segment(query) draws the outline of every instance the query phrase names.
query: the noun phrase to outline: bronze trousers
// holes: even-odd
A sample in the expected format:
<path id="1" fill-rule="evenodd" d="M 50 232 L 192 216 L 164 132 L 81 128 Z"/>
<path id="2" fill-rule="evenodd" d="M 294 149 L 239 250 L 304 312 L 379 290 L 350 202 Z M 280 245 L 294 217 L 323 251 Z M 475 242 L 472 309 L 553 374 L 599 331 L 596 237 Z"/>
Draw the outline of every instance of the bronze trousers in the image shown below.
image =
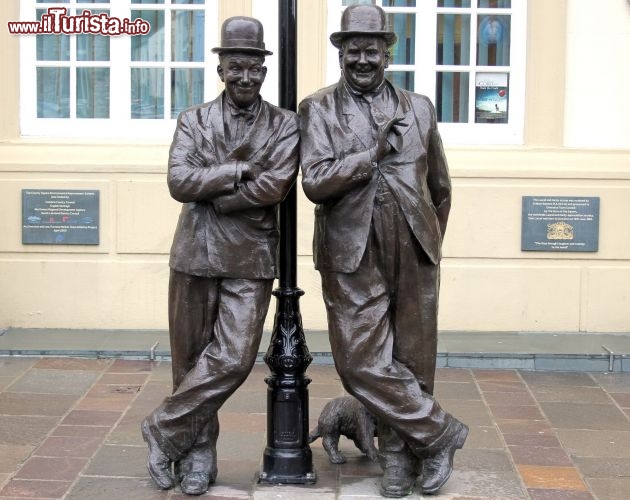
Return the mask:
<path id="1" fill-rule="evenodd" d="M 172 270 L 169 286 L 169 325 L 173 366 L 174 393 L 148 416 L 149 428 L 165 453 L 173 460 L 179 460 L 209 442 L 212 447 L 218 434 L 218 424 L 217 411 L 228 398 L 245 380 L 253 367 L 260 344 L 264 322 L 270 300 L 273 280 L 258 280 L 196 277 Z"/>
<path id="2" fill-rule="evenodd" d="M 337 370 L 347 391 L 361 401 L 379 421 L 379 451 L 381 455 L 400 453 L 420 457 L 434 453 L 448 434 L 447 430 L 454 418 L 442 409 L 432 396 L 437 352 L 437 321 L 439 278 L 439 267 L 429 261 L 412 233 L 393 195 L 382 181 L 375 200 L 369 240 L 359 268 L 353 273 L 322 272 L 323 295 L 327 310 L 331 348 Z"/>

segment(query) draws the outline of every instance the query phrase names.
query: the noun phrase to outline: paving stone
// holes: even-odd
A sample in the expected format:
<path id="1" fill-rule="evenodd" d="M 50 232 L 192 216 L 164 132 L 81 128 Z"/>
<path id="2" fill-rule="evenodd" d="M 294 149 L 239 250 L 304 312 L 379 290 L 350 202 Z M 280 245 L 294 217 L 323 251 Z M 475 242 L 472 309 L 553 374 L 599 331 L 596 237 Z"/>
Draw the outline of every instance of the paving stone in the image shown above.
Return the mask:
<path id="1" fill-rule="evenodd" d="M 521 465 L 560 466 L 570 467 L 574 465 L 571 460 L 563 449 L 559 447 L 519 446 L 510 446 L 509 450 L 515 463 Z"/>
<path id="2" fill-rule="evenodd" d="M 522 435 L 527 434 L 553 434 L 552 428 L 547 420 L 530 420 L 508 419 L 496 419 L 496 423 L 503 435 L 504 434 L 518 434 Z"/>
<path id="3" fill-rule="evenodd" d="M 9 376 L 15 378 L 19 377 L 21 375 L 34 365 L 40 358 L 30 358 L 6 356 L 0 356 L 0 376 Z"/>
<path id="4" fill-rule="evenodd" d="M 630 477 L 625 477 L 617 479 L 597 478 L 591 478 L 587 480 L 595 496 L 600 499 L 611 500 L 628 500 L 630 489 Z"/>
<path id="5" fill-rule="evenodd" d="M 597 386 L 597 384 L 588 373 L 578 372 L 554 372 L 532 371 L 521 371 L 520 374 L 525 381 L 530 386 L 538 386 L 542 385 L 546 386 L 550 385 L 563 386 Z"/>
<path id="6" fill-rule="evenodd" d="M 465 447 L 469 449 L 500 449 L 504 448 L 503 442 L 498 432 L 494 426 L 469 426 L 469 434 L 465 444 Z"/>
<path id="7" fill-rule="evenodd" d="M 567 386 L 560 386 L 536 385 L 531 387 L 532 392 L 537 401 L 542 402 L 558 402 L 581 403 L 587 401 L 591 404 L 605 404 L 610 403 L 610 399 L 605 391 L 599 387 Z"/>
<path id="8" fill-rule="evenodd" d="M 130 360 L 116 359 L 109 367 L 107 370 L 108 373 L 129 373 L 150 372 L 159 366 L 158 363 L 147 360 Z"/>
<path id="9" fill-rule="evenodd" d="M 64 500 L 111 500 L 111 498 L 129 500 L 162 500 L 168 497 L 167 491 L 157 489 L 149 479 L 125 478 L 91 477 L 81 477 L 68 493 Z"/>
<path id="10" fill-rule="evenodd" d="M 0 376 L 0 391 L 4 390 L 8 386 L 15 381 L 16 377 L 8 376 Z"/>
<path id="11" fill-rule="evenodd" d="M 63 395 L 59 394 L 52 397 L 46 394 L 22 393 L 4 392 L 0 394 L 0 413 L 5 415 L 60 416 L 64 415 L 74 404 L 78 400 L 78 395 Z"/>
<path id="12" fill-rule="evenodd" d="M 144 445 L 140 430 L 141 418 L 137 418 L 135 417 L 131 418 L 126 415 L 118 424 L 117 424 L 109 435 L 106 440 L 107 444 L 130 445 Z"/>
<path id="13" fill-rule="evenodd" d="M 460 420 L 470 426 L 492 426 L 492 419 L 488 410 L 482 401 L 470 401 L 448 400 L 444 400 L 439 402 L 443 408 Z"/>
<path id="14" fill-rule="evenodd" d="M 64 425 L 59 425 L 54 430 L 50 436 L 58 436 L 79 437 L 102 438 L 110 431 L 110 427 L 100 426 Z"/>
<path id="15" fill-rule="evenodd" d="M 630 373 L 625 372 L 623 373 L 591 373 L 590 376 L 604 389 L 609 392 L 630 393 Z"/>
<path id="16" fill-rule="evenodd" d="M 219 419 L 221 432 L 228 431 L 235 431 L 243 433 L 253 432 L 256 433 L 262 433 L 266 431 L 267 427 L 267 417 L 266 412 L 262 413 L 237 413 L 220 410 L 218 415 Z"/>
<path id="17" fill-rule="evenodd" d="M 10 445 L 2 443 L 0 446 L 0 473 L 12 473 L 18 469 L 27 459 L 34 449 L 34 445 Z"/>
<path id="18" fill-rule="evenodd" d="M 148 476 L 146 464 L 148 449 L 146 445 L 137 447 L 131 446 L 106 445 L 101 447 L 92 459 L 84 475 L 132 477 L 144 478 Z"/>
<path id="19" fill-rule="evenodd" d="M 454 465 L 454 469 L 472 471 L 481 471 L 502 472 L 511 471 L 514 469 L 508 453 L 504 450 L 467 449 L 466 444 L 463 449 L 457 451 L 455 455 Z"/>
<path id="20" fill-rule="evenodd" d="M 486 381 L 496 381 L 511 382 L 522 383 L 521 379 L 518 372 L 514 370 L 491 370 L 473 369 L 472 373 L 475 379 L 479 381 L 483 380 Z"/>
<path id="21" fill-rule="evenodd" d="M 543 489 L 529 489 L 528 492 L 531 500 L 594 500 L 590 492 L 584 491 L 559 490 Z"/>
<path id="22" fill-rule="evenodd" d="M 0 416 L 0 443 L 7 445 L 38 445 L 50 431 L 59 421 L 59 417 L 21 416 Z"/>
<path id="23" fill-rule="evenodd" d="M 357 499 L 359 498 L 368 500 L 377 499 L 382 499 L 380 492 L 381 477 L 375 477 L 364 478 L 354 477 L 341 477 L 338 491 L 338 499 L 343 500 Z M 415 500 L 420 498 L 417 485 L 414 491 L 411 495 L 405 497 L 405 499 Z"/>
<path id="24" fill-rule="evenodd" d="M 586 457 L 572 456 L 573 461 L 585 478 L 608 478 L 615 479 L 630 476 L 630 458 L 608 457 Z"/>
<path id="25" fill-rule="evenodd" d="M 244 456 L 236 460 L 228 460 L 219 458 L 217 463 L 218 471 L 216 483 L 217 486 L 236 488 L 240 490 L 250 491 L 252 489 L 257 476 L 260 470 L 262 455 L 250 457 Z"/>
<path id="26" fill-rule="evenodd" d="M 518 420 L 523 419 L 542 420 L 544 417 L 537 406 L 530 406 L 518 405 L 514 406 L 500 405 L 491 405 L 490 410 L 495 418 L 506 419 L 516 419 Z"/>
<path id="27" fill-rule="evenodd" d="M 523 405 L 536 405 L 537 403 L 535 399 L 526 391 L 520 391 L 516 392 L 484 392 L 483 395 L 486 403 L 490 405 L 510 405 L 514 406 Z"/>
<path id="28" fill-rule="evenodd" d="M 217 454 L 219 459 L 230 460 L 242 459 L 244 457 L 261 457 L 266 445 L 266 440 L 263 433 L 220 432 L 217 444 Z"/>
<path id="29" fill-rule="evenodd" d="M 467 369 L 451 368 L 436 368 L 436 381 L 466 382 L 470 382 L 474 381 L 474 379 L 471 370 Z"/>
<path id="30" fill-rule="evenodd" d="M 480 400 L 481 396 L 476 385 L 472 382 L 444 382 L 438 381 L 435 385 L 434 396 L 441 402 L 446 399 L 471 400 Z"/>
<path id="31" fill-rule="evenodd" d="M 436 499 L 459 499 L 464 498 L 514 500 L 527 499 L 528 497 L 522 488 L 517 474 L 513 471 L 500 472 L 496 471 L 476 471 L 454 470 L 450 479 L 440 491 Z"/>
<path id="32" fill-rule="evenodd" d="M 11 479 L 0 491 L 0 497 L 39 498 L 62 498 L 70 486 L 72 482 L 64 481 L 50 481 Z"/>
<path id="33" fill-rule="evenodd" d="M 59 457 L 65 457 L 88 458 L 92 456 L 101 443 L 102 439 L 100 436 L 91 437 L 59 436 L 51 436 L 43 442 L 41 446 L 33 453 L 38 456 Z"/>
<path id="34" fill-rule="evenodd" d="M 494 380 L 479 380 L 478 384 L 480 388 L 483 393 L 488 392 L 518 392 L 528 394 L 526 385 L 523 382 Z"/>
<path id="35" fill-rule="evenodd" d="M 54 394 L 68 394 L 81 395 L 93 384 L 98 377 L 100 373 L 92 371 L 70 370 L 46 369 L 31 369 L 7 389 L 12 392 L 24 392 Z"/>
<path id="36" fill-rule="evenodd" d="M 33 368 L 44 369 L 79 370 L 90 371 L 104 371 L 112 362 L 111 360 L 101 359 L 69 358 L 71 357 L 49 357 L 38 360 Z"/>
<path id="37" fill-rule="evenodd" d="M 630 431 L 630 422 L 623 413 L 611 404 L 605 405 L 585 403 L 541 403 L 542 409 L 553 427 L 566 429 L 617 430 L 625 430 Z"/>
<path id="38" fill-rule="evenodd" d="M 507 445 L 522 446 L 534 446 L 554 448 L 557 447 L 561 447 L 560 442 L 554 433 L 543 433 L 541 434 L 504 434 L 503 437 Z"/>
<path id="39" fill-rule="evenodd" d="M 80 410 L 73 410 L 65 417 L 61 423 L 63 425 L 83 425 L 106 426 L 113 426 L 120 417 L 122 413 L 121 411 L 102 411 Z"/>
<path id="40" fill-rule="evenodd" d="M 127 385 L 133 385 L 142 386 L 149 378 L 150 374 L 142 372 L 143 373 L 105 373 L 98 379 L 98 384 Z"/>
<path id="41" fill-rule="evenodd" d="M 340 384 L 315 383 L 311 383 L 308 387 L 309 399 L 311 397 L 326 398 L 331 399 L 343 396 L 345 392 Z"/>
<path id="42" fill-rule="evenodd" d="M 610 395 L 617 403 L 620 407 L 625 408 L 630 408 L 630 393 L 610 393 Z"/>
<path id="43" fill-rule="evenodd" d="M 15 477 L 19 479 L 56 480 L 74 481 L 87 462 L 88 458 L 54 457 L 31 457 L 20 469 Z"/>
<path id="44" fill-rule="evenodd" d="M 243 388 L 239 388 L 235 394 L 231 396 L 221 408 L 224 411 L 230 412 L 253 413 L 262 413 L 266 412 L 267 405 L 266 396 L 266 390 L 258 391 L 243 391 Z"/>
<path id="45" fill-rule="evenodd" d="M 517 468 L 526 487 L 533 488 L 567 490 L 586 491 L 587 488 L 576 469 L 572 467 L 551 467 L 531 465 L 517 465 Z"/>
<path id="46" fill-rule="evenodd" d="M 590 457 L 607 457 L 630 458 L 630 432 L 603 430 L 599 431 L 558 429 L 557 434 L 563 446 L 571 456 Z"/>
<path id="47" fill-rule="evenodd" d="M 83 399 L 79 403 L 75 408 L 79 410 L 87 410 L 104 411 L 109 410 L 121 412 L 127 408 L 132 400 L 136 397 L 141 387 L 140 385 L 111 385 L 99 383 L 93 386 Z"/>

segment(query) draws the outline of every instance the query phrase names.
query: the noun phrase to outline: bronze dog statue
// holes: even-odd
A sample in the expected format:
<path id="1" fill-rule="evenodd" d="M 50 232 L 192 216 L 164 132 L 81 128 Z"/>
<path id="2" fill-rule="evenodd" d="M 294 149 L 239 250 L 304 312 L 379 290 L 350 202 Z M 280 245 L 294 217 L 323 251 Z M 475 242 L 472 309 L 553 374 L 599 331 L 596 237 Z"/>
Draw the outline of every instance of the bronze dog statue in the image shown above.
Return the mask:
<path id="1" fill-rule="evenodd" d="M 377 450 L 374 444 L 374 437 L 376 433 L 376 420 L 358 400 L 350 396 L 334 398 L 325 405 L 318 420 L 318 425 L 309 433 L 309 444 L 322 436 L 322 444 L 328 455 L 331 463 L 338 464 L 345 463 L 345 458 L 338 449 L 339 437 L 343 435 L 352 440 L 358 449 L 365 454 L 372 460 L 377 460 Z"/>

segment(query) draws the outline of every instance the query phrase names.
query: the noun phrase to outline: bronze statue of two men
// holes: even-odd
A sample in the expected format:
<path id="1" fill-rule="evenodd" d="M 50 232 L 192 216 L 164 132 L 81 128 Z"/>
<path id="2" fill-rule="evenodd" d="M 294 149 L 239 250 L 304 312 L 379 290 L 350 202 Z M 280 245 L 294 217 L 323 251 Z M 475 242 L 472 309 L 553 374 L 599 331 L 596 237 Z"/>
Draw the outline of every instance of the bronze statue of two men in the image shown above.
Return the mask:
<path id="1" fill-rule="evenodd" d="M 378 420 L 379 461 L 383 469 L 381 493 L 388 498 L 411 494 L 418 476 L 423 494 L 435 493 L 450 477 L 455 451 L 463 446 L 469 429 L 439 406 L 433 395 L 436 356 L 440 250 L 450 208 L 451 185 L 433 106 L 428 98 L 393 86 L 384 78 L 391 48 L 397 35 L 387 29 L 383 9 L 370 5 L 355 5 L 344 10 L 340 30 L 329 37 L 339 50 L 340 82 L 303 99 L 297 115 L 264 102 L 258 94 L 265 77 L 263 27 L 257 20 L 245 17 L 230 18 L 223 23 L 218 72 L 226 88 L 219 98 L 181 113 L 169 155 L 168 182 L 171 195 L 183 205 L 170 254 L 169 325 L 173 366 L 173 393 L 142 422 L 142 434 L 149 447 L 148 469 L 156 485 L 166 490 L 179 482 L 183 493 L 202 495 L 217 476 L 218 409 L 246 378 L 256 358 L 276 268 L 277 237 L 276 208 L 296 179 L 299 158 L 303 173 L 302 184 L 306 196 L 315 203 L 314 261 L 321 275 L 333 360 L 346 390 L 364 404 Z"/>

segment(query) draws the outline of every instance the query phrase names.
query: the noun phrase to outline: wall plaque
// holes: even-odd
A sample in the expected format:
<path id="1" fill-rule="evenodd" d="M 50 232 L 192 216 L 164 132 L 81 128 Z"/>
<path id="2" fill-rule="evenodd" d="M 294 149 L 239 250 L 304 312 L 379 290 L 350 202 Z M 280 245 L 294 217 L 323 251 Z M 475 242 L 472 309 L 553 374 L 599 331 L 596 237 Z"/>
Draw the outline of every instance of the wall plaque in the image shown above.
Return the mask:
<path id="1" fill-rule="evenodd" d="M 522 227 L 521 250 L 527 251 L 595 252 L 598 250 L 600 197 L 550 197 L 522 196 Z"/>
<path id="2" fill-rule="evenodd" d="M 89 245 L 99 245 L 99 190 L 86 191 L 82 190 L 46 190 L 22 189 L 22 244 Z"/>

